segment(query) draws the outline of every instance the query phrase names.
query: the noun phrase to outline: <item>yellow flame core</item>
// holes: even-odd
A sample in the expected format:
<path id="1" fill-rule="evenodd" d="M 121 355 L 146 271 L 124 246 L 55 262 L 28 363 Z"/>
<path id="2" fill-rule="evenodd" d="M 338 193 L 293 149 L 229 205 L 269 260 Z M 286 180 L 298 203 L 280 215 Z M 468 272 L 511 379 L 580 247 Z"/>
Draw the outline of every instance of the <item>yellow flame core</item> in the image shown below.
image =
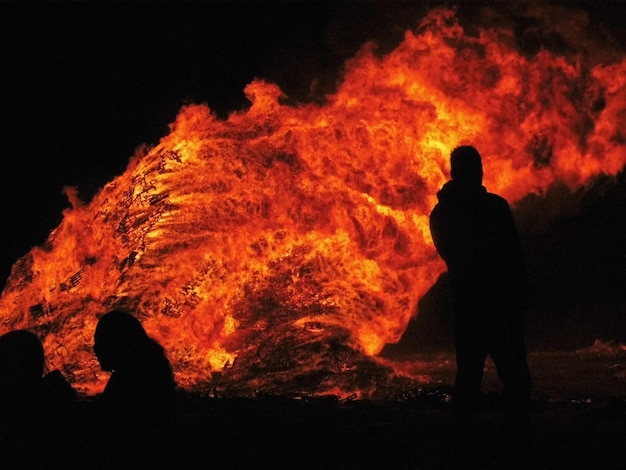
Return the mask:
<path id="1" fill-rule="evenodd" d="M 183 107 L 168 134 L 146 154 L 132 158 L 125 172 L 106 185 L 88 205 L 81 204 L 74 192 L 67 192 L 72 204 L 44 247 L 37 247 L 17 263 L 0 300 L 2 329 L 31 328 L 41 333 L 51 367 L 62 369 L 73 384 L 93 392 L 103 383 L 91 346 L 97 317 L 111 307 L 128 306 L 138 313 L 149 333 L 165 347 L 179 383 L 190 387 L 210 380 L 212 373 L 232 364 L 238 356 L 276 332 L 305 332 L 321 339 L 331 329 L 344 331 L 344 344 L 368 356 L 377 355 L 386 344 L 398 341 L 422 296 L 445 268 L 433 249 L 427 217 L 435 202 L 437 190 L 447 180 L 448 154 L 457 144 L 472 143 L 483 154 L 487 188 L 514 201 L 559 180 L 576 187 L 600 172 L 614 174 L 625 166 L 624 146 L 615 137 L 624 127 L 626 61 L 583 70 L 578 62 L 543 51 L 528 59 L 515 50 L 510 31 L 485 28 L 478 37 L 465 35 L 449 10 L 436 10 L 425 19 L 419 33 L 409 31 L 396 49 L 380 59 L 368 45 L 346 65 L 345 79 L 325 105 L 283 106 L 278 100 L 283 94 L 277 86 L 257 80 L 245 88 L 252 107 L 219 121 L 204 104 Z M 593 106 L 601 99 L 605 107 Z"/>

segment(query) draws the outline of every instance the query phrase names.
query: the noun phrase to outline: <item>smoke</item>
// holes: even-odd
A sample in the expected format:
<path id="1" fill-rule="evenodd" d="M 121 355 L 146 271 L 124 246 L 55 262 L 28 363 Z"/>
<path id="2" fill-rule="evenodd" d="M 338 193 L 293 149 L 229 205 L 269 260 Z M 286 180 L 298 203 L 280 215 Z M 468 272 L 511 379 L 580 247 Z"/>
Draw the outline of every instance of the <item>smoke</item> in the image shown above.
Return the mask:
<path id="1" fill-rule="evenodd" d="M 285 92 L 287 100 L 293 103 L 313 101 L 322 103 L 328 94 L 334 93 L 343 76 L 342 72 L 345 62 L 356 55 L 365 44 L 369 44 L 380 58 L 391 51 L 403 40 L 406 31 L 418 31 L 422 20 L 433 8 L 454 8 L 460 24 L 468 35 L 477 35 L 481 28 L 489 27 L 506 29 L 514 33 L 513 40 L 521 53 L 530 58 L 543 49 L 559 55 L 586 57 L 588 67 L 622 60 L 626 42 L 621 20 L 623 16 L 619 2 L 513 1 L 435 1 L 426 3 L 402 1 L 398 2 L 365 1 L 361 2 L 333 2 L 325 6 L 327 12 L 316 19 L 324 24 L 318 38 L 311 37 L 307 44 L 283 45 L 278 59 L 265 66 L 262 78 L 278 85 Z"/>

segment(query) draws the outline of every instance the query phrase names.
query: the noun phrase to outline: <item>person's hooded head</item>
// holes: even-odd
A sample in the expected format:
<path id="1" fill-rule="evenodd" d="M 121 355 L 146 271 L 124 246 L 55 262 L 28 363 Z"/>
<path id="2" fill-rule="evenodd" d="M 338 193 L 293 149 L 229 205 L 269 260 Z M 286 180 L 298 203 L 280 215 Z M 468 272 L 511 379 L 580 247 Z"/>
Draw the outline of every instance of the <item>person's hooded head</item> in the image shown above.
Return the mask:
<path id="1" fill-rule="evenodd" d="M 478 151 L 473 146 L 459 146 L 453 150 L 450 157 L 451 171 L 451 176 L 453 180 L 461 184 L 471 186 L 482 186 L 483 173 L 481 157 Z"/>
<path id="2" fill-rule="evenodd" d="M 143 353 L 150 343 L 150 339 L 139 321 L 132 315 L 126 312 L 114 310 L 101 317 L 96 328 L 94 336 L 94 350 L 103 371 L 114 371 L 134 362 Z"/>
<path id="3" fill-rule="evenodd" d="M 14 330 L 0 336 L 0 381 L 3 389 L 7 390 L 10 389 L 17 391 L 21 389 L 27 389 L 41 379 L 44 371 L 44 351 L 43 346 L 40 340 L 34 333 L 24 330 Z"/>

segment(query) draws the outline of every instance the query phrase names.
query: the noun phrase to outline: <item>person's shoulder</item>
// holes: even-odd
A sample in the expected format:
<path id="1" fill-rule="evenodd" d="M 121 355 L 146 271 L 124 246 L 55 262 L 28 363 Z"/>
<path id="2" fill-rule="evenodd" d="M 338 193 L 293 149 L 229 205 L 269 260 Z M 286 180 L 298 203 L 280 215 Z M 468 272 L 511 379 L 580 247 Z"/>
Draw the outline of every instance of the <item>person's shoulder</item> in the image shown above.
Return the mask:
<path id="1" fill-rule="evenodd" d="M 59 370 L 54 370 L 44 376 L 42 380 L 44 385 L 45 392 L 49 395 L 61 399 L 71 399 L 75 398 L 76 393 L 72 386 L 69 384 Z"/>
<path id="2" fill-rule="evenodd" d="M 433 208 L 430 213 L 430 217 L 436 216 L 437 214 L 441 209 L 441 207 L 440 203 L 437 203 Z"/>
<path id="3" fill-rule="evenodd" d="M 497 194 L 489 192 L 486 192 L 485 195 L 489 202 L 494 205 L 498 205 L 504 207 L 509 208 L 509 204 L 507 200 L 503 197 Z"/>

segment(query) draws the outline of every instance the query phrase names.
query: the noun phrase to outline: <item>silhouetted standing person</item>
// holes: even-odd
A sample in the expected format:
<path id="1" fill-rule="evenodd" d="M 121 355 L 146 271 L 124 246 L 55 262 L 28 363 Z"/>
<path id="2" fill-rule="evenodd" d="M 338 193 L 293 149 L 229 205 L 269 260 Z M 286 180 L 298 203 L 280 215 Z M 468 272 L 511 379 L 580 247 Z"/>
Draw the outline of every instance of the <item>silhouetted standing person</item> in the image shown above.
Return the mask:
<path id="1" fill-rule="evenodd" d="M 103 370 L 112 372 L 105 388 L 99 399 L 100 413 L 100 436 L 105 467 L 142 465 L 146 468 L 156 465 L 163 466 L 170 446 L 170 421 L 172 417 L 176 387 L 170 364 L 161 346 L 148 336 L 140 322 L 131 314 L 121 311 L 111 311 L 103 316 L 98 323 L 94 337 L 94 351 Z"/>
<path id="2" fill-rule="evenodd" d="M 453 405 L 457 437 L 461 445 L 471 442 L 480 399 L 480 390 L 485 360 L 489 354 L 496 365 L 498 375 L 503 385 L 502 398 L 502 429 L 507 451 L 523 449 L 528 438 L 528 419 L 531 384 L 523 328 L 523 315 L 528 303 L 527 279 L 518 233 L 507 201 L 498 195 L 487 192 L 482 183 L 483 174 L 481 156 L 473 146 L 459 146 L 451 154 L 451 178 L 438 193 L 438 202 L 430 216 L 431 233 L 437 250 L 447 266 L 454 307 L 454 325 L 457 369 L 453 399 Z"/>

